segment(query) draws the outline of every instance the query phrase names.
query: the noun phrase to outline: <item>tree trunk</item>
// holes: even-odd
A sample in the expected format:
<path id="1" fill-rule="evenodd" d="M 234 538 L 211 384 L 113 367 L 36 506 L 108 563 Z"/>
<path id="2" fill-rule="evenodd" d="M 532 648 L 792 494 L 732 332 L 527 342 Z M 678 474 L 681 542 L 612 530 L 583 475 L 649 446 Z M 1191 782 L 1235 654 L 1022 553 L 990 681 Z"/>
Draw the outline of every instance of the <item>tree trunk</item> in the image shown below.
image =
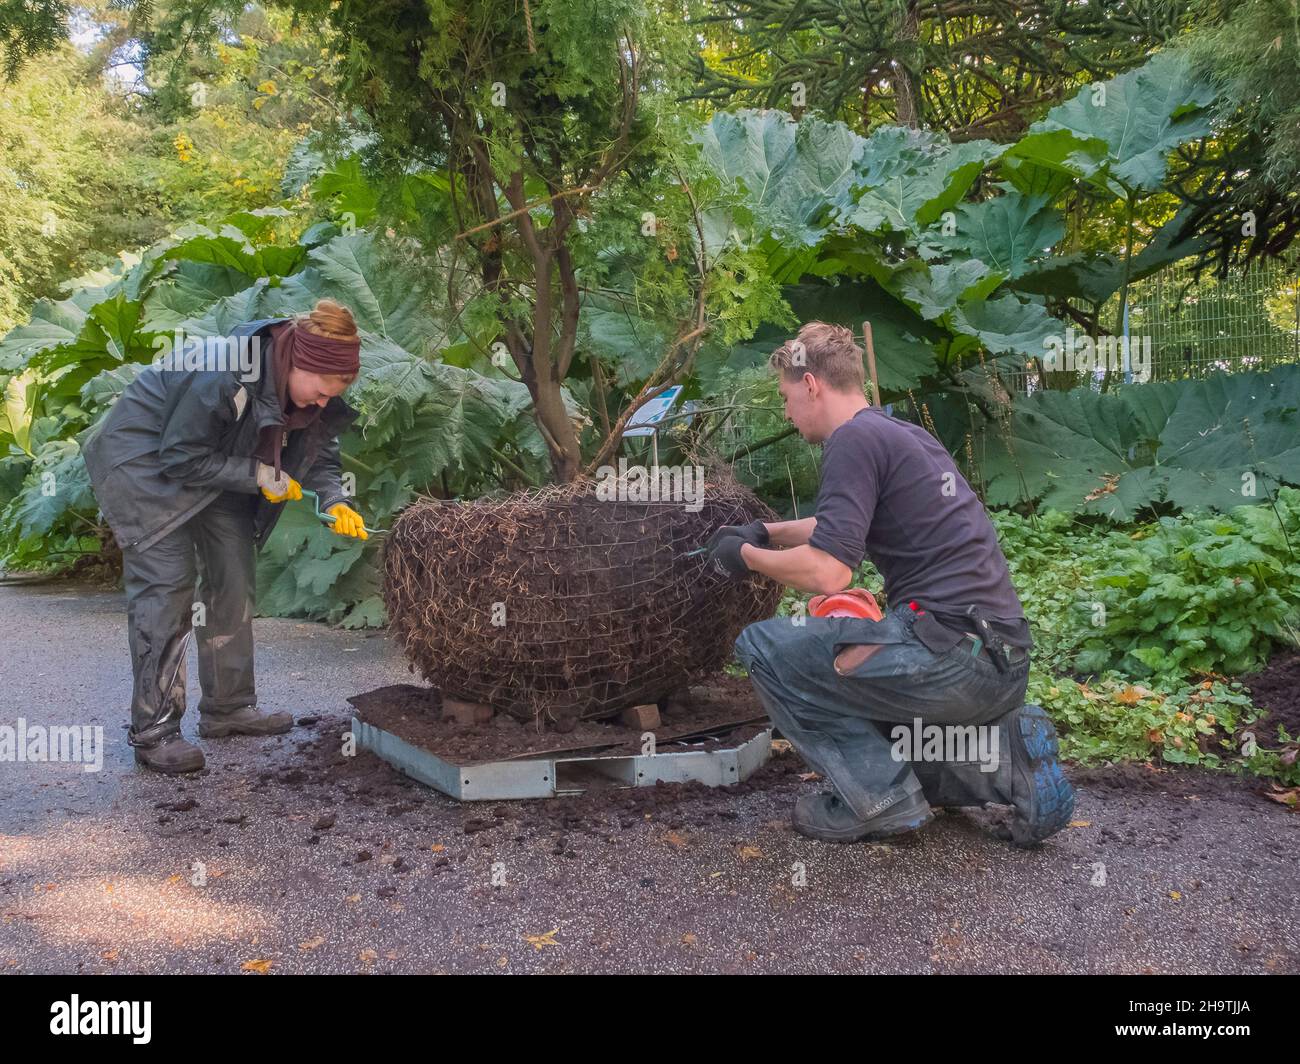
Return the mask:
<path id="1" fill-rule="evenodd" d="M 900 42 L 905 46 L 902 58 L 895 60 L 896 65 L 892 73 L 895 90 L 897 124 L 917 129 L 920 121 L 920 102 L 918 81 L 910 66 L 914 57 L 914 47 L 919 38 L 919 17 L 917 0 L 908 0 L 907 9 L 900 35 Z"/>
<path id="2" fill-rule="evenodd" d="M 543 379 L 529 385 L 534 401 L 534 415 L 550 453 L 555 483 L 563 483 L 573 480 L 577 476 L 581 463 L 581 451 L 575 427 L 564 405 L 560 382 L 553 379 Z"/>

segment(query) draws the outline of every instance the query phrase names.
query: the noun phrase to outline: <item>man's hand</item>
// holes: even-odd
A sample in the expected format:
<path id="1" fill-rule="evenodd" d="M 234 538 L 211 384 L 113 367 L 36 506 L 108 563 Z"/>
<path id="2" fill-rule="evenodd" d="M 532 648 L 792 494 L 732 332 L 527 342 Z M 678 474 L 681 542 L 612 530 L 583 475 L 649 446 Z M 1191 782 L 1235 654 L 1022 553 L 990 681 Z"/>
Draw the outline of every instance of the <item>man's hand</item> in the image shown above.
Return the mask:
<path id="1" fill-rule="evenodd" d="M 335 518 L 330 530 L 336 533 L 364 540 L 369 539 L 361 515 L 346 504 L 339 503 L 328 508 L 327 513 Z"/>
<path id="2" fill-rule="evenodd" d="M 272 466 L 259 462 L 257 469 L 257 483 L 266 499 L 273 503 L 281 503 L 291 500 L 301 500 L 302 493 L 300 484 L 282 470 L 277 478 Z"/>
<path id="3" fill-rule="evenodd" d="M 766 524 L 759 519 L 746 525 L 741 526 L 731 525 L 723 526 L 714 532 L 706 544 L 707 549 L 713 551 L 724 538 L 734 536 L 759 548 L 769 547 L 770 539 Z"/>
<path id="4" fill-rule="evenodd" d="M 742 556 L 742 549 L 746 542 L 740 535 L 732 535 L 721 538 L 711 549 L 709 558 L 716 573 L 733 580 L 740 579 L 749 574 L 750 570 Z"/>

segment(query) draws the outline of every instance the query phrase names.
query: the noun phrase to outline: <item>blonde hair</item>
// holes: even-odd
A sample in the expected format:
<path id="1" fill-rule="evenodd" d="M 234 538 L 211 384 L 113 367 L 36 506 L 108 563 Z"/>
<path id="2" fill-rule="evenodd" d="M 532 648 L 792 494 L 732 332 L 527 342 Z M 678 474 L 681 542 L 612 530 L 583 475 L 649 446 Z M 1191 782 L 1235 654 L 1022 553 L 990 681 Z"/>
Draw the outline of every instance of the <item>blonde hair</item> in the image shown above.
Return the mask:
<path id="1" fill-rule="evenodd" d="M 299 326 L 316 335 L 339 340 L 357 340 L 359 336 L 353 314 L 346 306 L 332 299 L 323 298 L 318 300 L 313 309 L 307 314 L 298 316 L 296 320 Z M 356 374 L 331 374 L 321 376 L 335 378 L 351 384 L 357 378 Z"/>
<path id="2" fill-rule="evenodd" d="M 353 313 L 345 306 L 331 299 L 321 298 L 309 313 L 298 317 L 298 323 L 307 330 L 317 335 L 339 340 L 353 340 L 359 338 Z"/>
<path id="3" fill-rule="evenodd" d="M 857 345 L 853 331 L 845 327 L 818 321 L 803 324 L 796 337 L 775 350 L 769 358 L 769 368 L 784 373 L 786 380 L 795 381 L 808 372 L 831 389 L 844 392 L 853 391 L 865 394 L 865 378 L 862 349 Z"/>

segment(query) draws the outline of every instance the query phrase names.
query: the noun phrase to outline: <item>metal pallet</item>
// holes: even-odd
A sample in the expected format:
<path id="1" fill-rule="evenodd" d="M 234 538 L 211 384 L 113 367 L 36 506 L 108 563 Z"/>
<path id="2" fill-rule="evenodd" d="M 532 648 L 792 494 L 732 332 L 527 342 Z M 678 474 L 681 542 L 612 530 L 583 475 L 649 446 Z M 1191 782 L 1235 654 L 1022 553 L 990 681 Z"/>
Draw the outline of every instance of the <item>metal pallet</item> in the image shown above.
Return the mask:
<path id="1" fill-rule="evenodd" d="M 650 786 L 658 782 L 699 782 L 712 787 L 733 785 L 748 777 L 770 759 L 772 733 L 770 728 L 733 747 L 712 750 L 692 749 L 689 742 L 673 741 L 670 749 L 650 755 L 612 755 L 595 752 L 457 765 L 353 716 L 351 729 L 359 748 L 369 750 L 406 775 L 461 801 L 548 798 L 583 793 L 594 781 L 606 786 L 611 781 L 628 788 Z"/>

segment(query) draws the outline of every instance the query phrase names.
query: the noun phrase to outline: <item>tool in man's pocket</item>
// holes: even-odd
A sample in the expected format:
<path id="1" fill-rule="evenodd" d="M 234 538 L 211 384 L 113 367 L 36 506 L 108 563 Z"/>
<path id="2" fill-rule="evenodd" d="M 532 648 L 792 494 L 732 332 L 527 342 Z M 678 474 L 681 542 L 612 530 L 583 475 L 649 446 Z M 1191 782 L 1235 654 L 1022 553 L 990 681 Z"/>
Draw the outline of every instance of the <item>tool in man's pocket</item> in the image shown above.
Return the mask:
<path id="1" fill-rule="evenodd" d="M 935 653 L 944 653 L 959 645 L 964 646 L 973 658 L 983 654 L 999 672 L 1006 672 L 1008 667 L 1019 663 L 1027 655 L 1023 648 L 1007 646 L 993 629 L 982 612 L 974 605 L 967 606 L 961 613 L 921 608 L 915 601 L 908 604 L 916 615 L 913 625 L 913 632 L 919 640 Z"/>

